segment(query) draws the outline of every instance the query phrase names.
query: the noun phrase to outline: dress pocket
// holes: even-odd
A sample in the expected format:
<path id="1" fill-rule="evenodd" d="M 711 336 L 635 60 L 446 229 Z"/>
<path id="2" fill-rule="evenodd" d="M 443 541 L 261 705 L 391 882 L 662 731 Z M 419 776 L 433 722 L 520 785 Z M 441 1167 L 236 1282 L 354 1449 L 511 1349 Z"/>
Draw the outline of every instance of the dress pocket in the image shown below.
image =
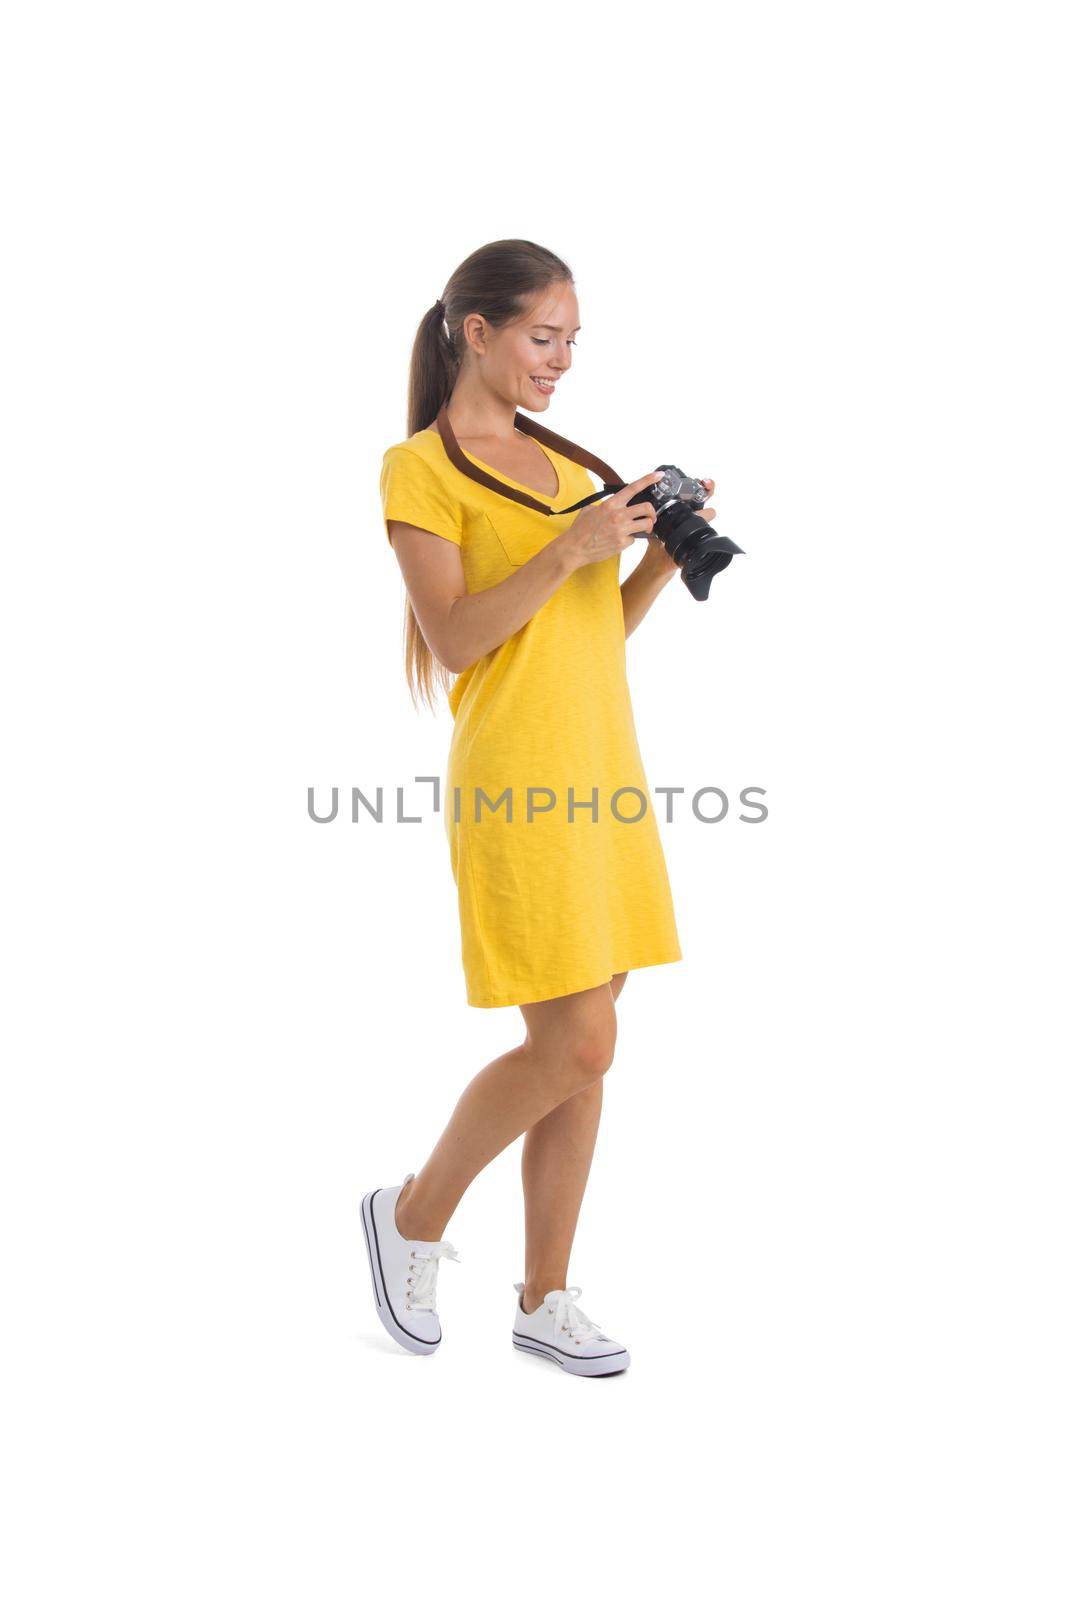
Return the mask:
<path id="1" fill-rule="evenodd" d="M 510 564 L 516 567 L 522 566 L 562 532 L 568 526 L 569 518 L 544 515 L 529 509 L 516 507 L 514 512 L 488 511 L 486 515 Z"/>

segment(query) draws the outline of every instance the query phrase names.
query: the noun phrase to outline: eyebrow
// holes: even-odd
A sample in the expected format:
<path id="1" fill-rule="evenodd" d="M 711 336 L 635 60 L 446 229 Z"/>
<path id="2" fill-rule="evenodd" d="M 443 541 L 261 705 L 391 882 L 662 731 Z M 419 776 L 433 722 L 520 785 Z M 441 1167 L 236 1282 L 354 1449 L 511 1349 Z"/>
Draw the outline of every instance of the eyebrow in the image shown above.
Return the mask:
<path id="1" fill-rule="evenodd" d="M 544 328 L 554 332 L 560 332 L 564 331 L 562 328 L 555 325 L 543 324 L 538 324 L 533 326 Z M 580 331 L 580 325 L 576 325 L 572 332 Z"/>

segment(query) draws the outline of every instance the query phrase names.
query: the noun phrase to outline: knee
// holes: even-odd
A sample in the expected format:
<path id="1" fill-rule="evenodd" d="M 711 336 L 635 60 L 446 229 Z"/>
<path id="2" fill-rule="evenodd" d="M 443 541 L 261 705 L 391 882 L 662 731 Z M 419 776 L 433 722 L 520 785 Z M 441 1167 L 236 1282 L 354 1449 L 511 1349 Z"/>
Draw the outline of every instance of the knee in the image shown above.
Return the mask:
<path id="1" fill-rule="evenodd" d="M 531 1061 L 552 1078 L 557 1091 L 556 1101 L 566 1099 L 603 1078 L 613 1061 L 617 1030 L 615 1010 L 611 1000 L 598 992 L 591 997 L 583 995 L 545 1004 L 554 1007 L 543 1030 L 527 1016 L 527 1037 L 522 1047 Z"/>
<path id="2" fill-rule="evenodd" d="M 570 1042 L 568 1053 L 568 1068 L 570 1076 L 582 1087 L 602 1079 L 612 1064 L 616 1039 L 616 1029 L 611 1021 L 599 1021 L 594 1024 L 586 1024 L 576 1031 Z"/>

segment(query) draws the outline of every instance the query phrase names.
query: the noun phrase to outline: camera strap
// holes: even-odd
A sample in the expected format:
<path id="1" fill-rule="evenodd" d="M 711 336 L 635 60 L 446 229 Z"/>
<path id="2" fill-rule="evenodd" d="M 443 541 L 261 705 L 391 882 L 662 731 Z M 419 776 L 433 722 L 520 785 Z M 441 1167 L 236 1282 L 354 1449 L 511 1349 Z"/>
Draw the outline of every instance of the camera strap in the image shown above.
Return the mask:
<path id="1" fill-rule="evenodd" d="M 624 487 L 624 482 L 612 468 L 582 447 L 549 430 L 521 413 L 515 413 L 515 428 L 556 452 L 593 472 L 604 481 L 604 487 L 567 508 L 553 509 L 523 491 L 501 481 L 482 469 L 466 456 L 459 445 L 447 415 L 447 401 L 441 408 L 435 420 L 448 458 L 458 470 L 481 485 L 545 515 L 562 515 L 579 510 Z"/>

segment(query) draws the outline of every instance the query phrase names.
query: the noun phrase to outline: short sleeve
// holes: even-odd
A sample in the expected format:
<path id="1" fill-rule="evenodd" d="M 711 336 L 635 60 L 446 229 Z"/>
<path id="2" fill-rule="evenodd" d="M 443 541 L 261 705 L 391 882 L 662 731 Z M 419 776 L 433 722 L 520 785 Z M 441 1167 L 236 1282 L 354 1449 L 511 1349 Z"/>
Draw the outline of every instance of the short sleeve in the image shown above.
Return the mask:
<path id="1" fill-rule="evenodd" d="M 458 506 L 452 502 L 432 467 L 416 452 L 400 444 L 389 448 L 384 455 L 380 483 L 383 516 L 390 541 L 388 526 L 390 520 L 402 521 L 440 536 L 457 545 L 462 544 L 462 526 Z"/>

